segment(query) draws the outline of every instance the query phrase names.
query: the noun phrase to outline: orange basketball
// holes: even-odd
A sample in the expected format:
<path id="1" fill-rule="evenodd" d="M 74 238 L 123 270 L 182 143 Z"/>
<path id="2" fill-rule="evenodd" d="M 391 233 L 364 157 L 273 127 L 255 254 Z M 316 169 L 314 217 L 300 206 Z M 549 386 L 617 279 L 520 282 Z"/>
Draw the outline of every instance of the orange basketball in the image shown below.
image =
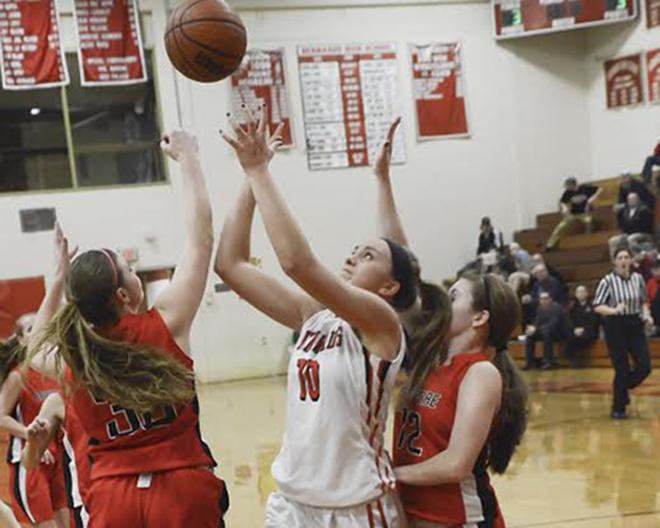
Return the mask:
<path id="1" fill-rule="evenodd" d="M 219 81 L 231 75 L 239 66 L 246 51 L 247 33 L 242 21 L 229 5 L 220 0 L 182 0 L 172 12 L 169 18 L 164 38 L 167 54 L 174 67 L 185 76 L 193 80 L 206 83 Z"/>

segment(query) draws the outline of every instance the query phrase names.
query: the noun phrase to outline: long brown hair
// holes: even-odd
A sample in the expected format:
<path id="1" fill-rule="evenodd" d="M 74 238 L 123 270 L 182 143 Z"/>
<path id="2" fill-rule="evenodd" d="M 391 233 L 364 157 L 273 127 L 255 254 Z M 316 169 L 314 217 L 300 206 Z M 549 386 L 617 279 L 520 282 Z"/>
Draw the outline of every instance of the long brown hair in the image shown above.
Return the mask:
<path id="1" fill-rule="evenodd" d="M 71 391 L 78 388 L 66 385 L 64 378 L 64 363 L 70 368 L 77 383 L 86 388 L 94 397 L 140 412 L 150 411 L 159 405 L 189 402 L 194 396 L 193 373 L 169 355 L 153 347 L 111 340 L 98 334 L 96 328 L 108 328 L 120 321 L 120 313 L 115 302 L 115 292 L 124 282 L 115 253 L 109 250 L 92 250 L 82 254 L 73 262 L 65 284 L 66 302 L 31 346 L 31 356 L 43 350 L 48 350 L 55 355 L 56 368 L 61 382 Z"/>
<path id="2" fill-rule="evenodd" d="M 520 322 L 521 310 L 518 298 L 510 286 L 496 276 L 490 274 L 481 276 L 475 273 L 467 273 L 461 277 L 471 283 L 474 311 L 489 311 L 489 331 L 487 345 L 495 349 L 493 364 L 499 369 L 503 382 L 502 401 L 496 421 L 486 446 L 488 455 L 487 466 L 497 473 L 504 473 L 517 447 L 521 441 L 527 426 L 528 409 L 527 405 L 529 393 L 527 385 L 521 373 L 507 351 L 507 343 Z"/>
<path id="3" fill-rule="evenodd" d="M 407 249 L 412 267 L 412 271 L 417 288 L 419 298 L 418 304 L 412 307 L 406 318 L 406 329 L 408 333 L 408 351 L 405 365 L 408 371 L 408 377 L 401 394 L 401 404 L 406 405 L 412 405 L 421 392 L 425 380 L 429 373 L 439 365 L 444 354 L 445 340 L 451 321 L 451 301 L 445 289 L 434 284 L 421 280 L 421 271 L 418 259 Z"/>
<path id="4" fill-rule="evenodd" d="M 24 361 L 26 354 L 26 349 L 19 341 L 17 336 L 14 336 L 5 341 L 0 341 L 0 387 L 4 382 L 11 372 Z"/>

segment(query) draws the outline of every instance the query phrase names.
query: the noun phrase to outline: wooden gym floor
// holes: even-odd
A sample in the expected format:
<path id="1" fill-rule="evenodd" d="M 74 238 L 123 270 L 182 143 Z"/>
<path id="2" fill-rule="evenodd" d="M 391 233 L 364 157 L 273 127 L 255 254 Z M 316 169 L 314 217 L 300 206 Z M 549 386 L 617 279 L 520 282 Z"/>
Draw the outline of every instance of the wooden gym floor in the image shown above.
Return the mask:
<path id="1" fill-rule="evenodd" d="M 630 407 L 631 419 L 623 423 L 609 420 L 611 371 L 607 369 L 565 370 L 528 375 L 533 392 L 529 430 L 508 474 L 493 480 L 509 527 L 578 528 L 660 528 L 660 373 L 655 373 L 634 393 Z M 228 523 L 229 527 L 250 528 L 262 527 L 265 501 L 275 485 L 270 475 L 270 465 L 278 450 L 284 424 L 285 377 L 201 386 L 202 430 L 220 463 L 219 474 L 229 483 L 232 502 Z"/>

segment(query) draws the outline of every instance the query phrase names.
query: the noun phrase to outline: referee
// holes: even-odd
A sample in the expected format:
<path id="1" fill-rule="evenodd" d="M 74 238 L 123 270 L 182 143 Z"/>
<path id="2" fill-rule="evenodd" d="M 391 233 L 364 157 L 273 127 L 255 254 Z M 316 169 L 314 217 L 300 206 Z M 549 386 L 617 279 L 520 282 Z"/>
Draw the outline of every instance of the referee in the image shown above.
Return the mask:
<path id="1" fill-rule="evenodd" d="M 631 253 L 627 247 L 621 247 L 616 250 L 614 257 L 614 271 L 605 276 L 599 283 L 594 301 L 594 311 L 603 316 L 606 341 L 615 372 L 613 387 L 614 394 L 611 417 L 615 419 L 627 419 L 626 407 L 629 403 L 628 390 L 638 386 L 647 378 L 651 371 L 650 357 L 644 324 L 653 324 L 649 310 L 645 285 L 641 275 L 631 271 Z M 629 354 L 632 358 L 632 371 L 629 361 Z"/>

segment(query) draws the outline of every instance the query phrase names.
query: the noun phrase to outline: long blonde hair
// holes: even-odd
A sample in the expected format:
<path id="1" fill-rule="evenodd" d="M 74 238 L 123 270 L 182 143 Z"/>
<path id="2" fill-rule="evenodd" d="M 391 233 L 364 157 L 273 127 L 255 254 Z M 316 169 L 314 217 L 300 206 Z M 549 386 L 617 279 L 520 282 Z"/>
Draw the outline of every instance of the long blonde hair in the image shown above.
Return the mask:
<path id="1" fill-rule="evenodd" d="M 100 335 L 95 329 L 112 326 L 120 320 L 120 314 L 114 300 L 116 289 L 122 285 L 124 279 L 118 271 L 116 254 L 109 250 L 93 250 L 81 254 L 72 264 L 65 287 L 67 301 L 41 333 L 36 338 L 27 361 L 40 351 L 49 350 L 48 354 L 55 354 L 55 362 L 59 380 L 71 392 L 83 386 L 97 399 L 114 403 L 139 412 L 148 412 L 161 405 L 189 402 L 194 396 L 194 377 L 192 372 L 168 354 L 153 347 L 111 340 Z M 70 368 L 76 381 L 74 385 L 69 384 L 65 378 L 65 365 Z"/>

